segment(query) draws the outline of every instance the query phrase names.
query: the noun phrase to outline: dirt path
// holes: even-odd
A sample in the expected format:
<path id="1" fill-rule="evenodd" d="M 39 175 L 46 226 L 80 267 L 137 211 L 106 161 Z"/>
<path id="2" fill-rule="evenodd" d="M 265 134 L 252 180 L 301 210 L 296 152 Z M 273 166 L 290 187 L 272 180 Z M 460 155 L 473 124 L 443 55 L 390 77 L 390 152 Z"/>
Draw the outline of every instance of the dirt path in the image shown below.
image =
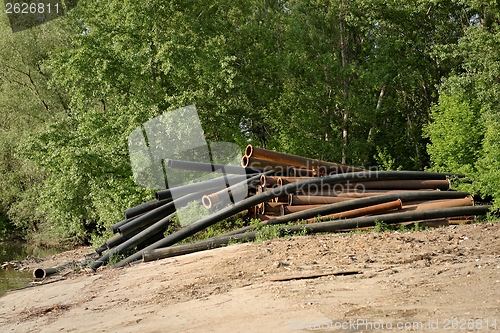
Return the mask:
<path id="1" fill-rule="evenodd" d="M 500 223 L 457 226 L 412 233 L 378 233 L 310 236 L 238 245 L 133 266 L 115 270 L 106 269 L 94 275 L 66 275 L 66 280 L 8 293 L 0 299 L 0 324 L 3 332 L 298 332 L 302 331 L 387 332 L 415 331 L 422 332 L 500 332 Z M 342 276 L 333 274 L 320 277 L 289 280 L 285 278 L 342 272 L 360 273 Z M 81 249 L 75 253 L 82 256 L 87 249 Z"/>

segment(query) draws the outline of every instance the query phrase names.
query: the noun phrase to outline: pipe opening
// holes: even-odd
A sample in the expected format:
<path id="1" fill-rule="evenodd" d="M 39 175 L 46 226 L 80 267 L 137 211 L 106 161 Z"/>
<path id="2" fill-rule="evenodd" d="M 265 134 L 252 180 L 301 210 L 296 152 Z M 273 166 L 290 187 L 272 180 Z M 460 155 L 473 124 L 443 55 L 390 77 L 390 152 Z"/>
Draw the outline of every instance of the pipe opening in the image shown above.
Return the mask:
<path id="1" fill-rule="evenodd" d="M 212 203 L 209 197 L 205 195 L 205 196 L 202 197 L 202 203 L 205 208 L 210 209 L 212 207 Z"/>
<path id="2" fill-rule="evenodd" d="M 249 158 L 247 155 L 244 155 L 242 159 L 241 165 L 245 168 L 248 167 L 250 159 Z"/>
<path id="3" fill-rule="evenodd" d="M 38 268 L 34 270 L 33 274 L 34 278 L 41 279 L 46 277 L 46 271 L 42 268 Z"/>
<path id="4" fill-rule="evenodd" d="M 245 151 L 245 155 L 250 157 L 252 155 L 253 151 L 253 149 L 252 145 L 249 144 L 246 148 Z"/>

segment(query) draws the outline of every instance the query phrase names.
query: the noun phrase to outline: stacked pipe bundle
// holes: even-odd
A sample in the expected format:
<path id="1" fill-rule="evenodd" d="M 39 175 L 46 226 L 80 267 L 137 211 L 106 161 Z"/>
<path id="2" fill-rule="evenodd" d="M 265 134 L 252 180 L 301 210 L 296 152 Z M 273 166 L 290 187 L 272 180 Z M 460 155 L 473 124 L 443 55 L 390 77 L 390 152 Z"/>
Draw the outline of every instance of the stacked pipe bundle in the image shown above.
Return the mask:
<path id="1" fill-rule="evenodd" d="M 297 225 L 283 227 L 290 231 L 327 232 L 374 226 L 377 220 L 390 224 L 421 221 L 448 221 L 444 219 L 485 214 L 491 206 L 474 206 L 474 201 L 468 193 L 450 190 L 449 176 L 462 176 L 441 173 L 410 171 L 384 171 L 370 170 L 265 150 L 248 145 L 242 160 L 242 168 L 220 166 L 233 185 L 223 189 L 216 188 L 217 179 L 156 192 L 156 199 L 125 211 L 125 220 L 112 226 L 112 230 L 119 233 L 96 251 L 105 253 L 90 266 L 95 269 L 107 262 L 110 256 L 122 254 L 136 246 L 138 250 L 112 267 L 121 267 L 141 258 L 146 261 L 222 246 L 233 240 L 255 238 L 258 231 L 249 226 L 200 242 L 174 246 L 178 242 L 224 219 L 246 210 L 251 217 L 260 218 L 260 225 L 286 224 L 295 221 L 303 221 Z M 197 201 L 210 209 L 228 198 L 233 198 L 243 193 L 247 194 L 244 198 L 216 209 L 210 214 L 165 237 L 163 233 L 175 215 L 176 210 L 192 201 Z M 167 166 L 190 170 L 214 170 L 214 165 L 181 161 L 169 161 Z"/>

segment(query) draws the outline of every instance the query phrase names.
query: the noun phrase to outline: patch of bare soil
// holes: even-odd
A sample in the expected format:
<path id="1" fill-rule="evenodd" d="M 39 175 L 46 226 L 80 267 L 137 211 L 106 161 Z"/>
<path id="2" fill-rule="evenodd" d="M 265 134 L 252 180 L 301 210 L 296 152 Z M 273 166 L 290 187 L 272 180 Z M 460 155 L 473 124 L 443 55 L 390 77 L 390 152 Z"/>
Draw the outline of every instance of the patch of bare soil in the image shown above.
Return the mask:
<path id="1" fill-rule="evenodd" d="M 411 233 L 387 233 L 339 234 L 299 237 L 255 243 L 241 244 L 113 270 L 105 269 L 95 274 L 67 273 L 64 280 L 8 293 L 0 299 L 0 324 L 3 332 L 287 332 L 314 331 L 365 332 L 467 332 L 500 331 L 500 223 L 456 226 Z M 91 250 L 84 248 L 53 258 L 55 266 L 66 260 L 81 261 Z M 46 266 L 47 262 L 35 264 Z"/>

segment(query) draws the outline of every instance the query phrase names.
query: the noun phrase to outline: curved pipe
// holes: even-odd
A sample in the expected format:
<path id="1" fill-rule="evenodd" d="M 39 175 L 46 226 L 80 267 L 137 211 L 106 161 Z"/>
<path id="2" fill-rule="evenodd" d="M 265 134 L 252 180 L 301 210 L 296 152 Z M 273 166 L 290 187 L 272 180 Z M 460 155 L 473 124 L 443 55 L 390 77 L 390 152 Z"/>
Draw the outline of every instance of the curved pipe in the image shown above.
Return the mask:
<path id="1" fill-rule="evenodd" d="M 300 232 L 306 229 L 309 233 L 334 232 L 349 229 L 374 226 L 376 221 L 382 221 L 387 224 L 393 224 L 407 222 L 465 215 L 485 215 L 491 206 L 474 206 L 472 207 L 465 207 L 438 209 L 434 210 L 400 213 L 395 213 L 353 218 L 349 219 L 289 226 L 284 226 L 283 229 L 292 232 Z M 252 232 L 242 233 L 229 236 L 221 236 L 194 243 L 175 246 L 166 248 L 150 249 L 144 251 L 142 257 L 145 262 L 216 248 L 227 245 L 230 241 L 247 239 L 251 240 L 255 239 L 258 233 L 256 230 Z"/>
<path id="2" fill-rule="evenodd" d="M 226 218 L 258 204 L 272 199 L 284 194 L 287 195 L 295 192 L 307 185 L 316 185 L 331 184 L 336 182 L 354 179 L 368 179 L 372 178 L 383 179 L 446 179 L 446 175 L 441 173 L 410 171 L 383 171 L 379 172 L 367 171 L 360 172 L 346 173 L 316 178 L 301 182 L 293 183 L 273 189 L 251 197 L 221 210 L 202 219 L 184 228 L 169 235 L 163 239 L 128 257 L 113 266 L 114 267 L 122 267 L 133 261 L 140 259 L 143 251 L 172 245 Z M 457 198 L 464 197 L 469 194 L 461 192 L 451 192 L 429 191 L 426 195 L 432 196 L 428 199 Z M 290 214 L 289 217 L 295 214 Z M 419 196 L 417 199 L 423 197 Z"/>

